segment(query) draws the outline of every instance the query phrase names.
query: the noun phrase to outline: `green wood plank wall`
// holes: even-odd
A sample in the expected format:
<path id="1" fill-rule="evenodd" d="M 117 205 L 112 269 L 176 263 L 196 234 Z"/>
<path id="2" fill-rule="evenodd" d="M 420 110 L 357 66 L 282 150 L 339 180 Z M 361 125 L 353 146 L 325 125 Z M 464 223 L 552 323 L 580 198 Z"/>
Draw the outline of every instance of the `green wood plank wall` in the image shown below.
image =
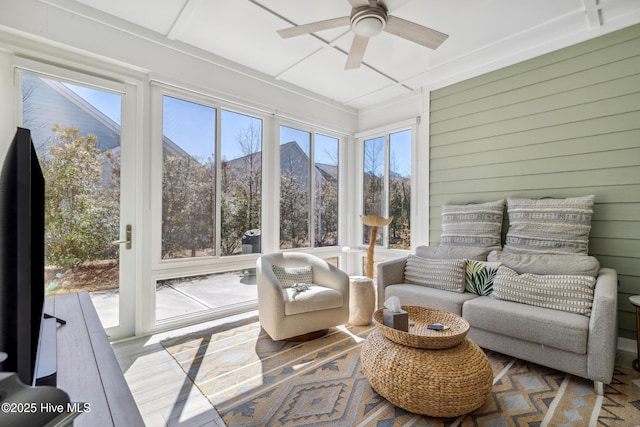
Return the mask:
<path id="1" fill-rule="evenodd" d="M 617 269 L 620 284 L 618 297 L 620 336 L 635 339 L 635 314 L 627 297 L 640 293 L 640 24 L 431 92 L 430 114 L 430 244 L 438 245 L 441 232 L 441 208 L 443 204 L 493 201 L 509 197 L 535 198 L 546 197 L 572 197 L 592 194 L 596 195 L 590 242 L 590 254 L 598 258 L 602 266 Z M 509 227 L 505 220 L 503 234 Z"/>

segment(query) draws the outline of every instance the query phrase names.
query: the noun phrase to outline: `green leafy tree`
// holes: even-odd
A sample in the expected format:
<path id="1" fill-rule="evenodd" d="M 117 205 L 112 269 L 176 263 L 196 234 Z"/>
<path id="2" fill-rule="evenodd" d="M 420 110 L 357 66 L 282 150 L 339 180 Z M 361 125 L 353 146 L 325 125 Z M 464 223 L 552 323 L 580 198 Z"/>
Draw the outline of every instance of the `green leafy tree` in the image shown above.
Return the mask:
<path id="1" fill-rule="evenodd" d="M 89 260 L 109 259 L 115 255 L 116 248 L 109 243 L 117 238 L 119 227 L 119 171 L 110 152 L 102 153 L 97 147 L 97 139 L 95 135 L 81 136 L 79 128 L 54 125 L 55 138 L 47 156 L 41 162 L 46 184 L 45 201 L 45 243 L 47 264 L 69 269 Z"/>

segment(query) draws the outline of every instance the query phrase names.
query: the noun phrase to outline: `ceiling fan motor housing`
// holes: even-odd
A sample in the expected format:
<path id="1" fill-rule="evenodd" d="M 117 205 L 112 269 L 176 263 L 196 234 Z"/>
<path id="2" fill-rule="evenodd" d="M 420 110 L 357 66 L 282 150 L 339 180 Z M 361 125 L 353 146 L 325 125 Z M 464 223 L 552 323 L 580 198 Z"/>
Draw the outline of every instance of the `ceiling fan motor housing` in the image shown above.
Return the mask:
<path id="1" fill-rule="evenodd" d="M 376 6 L 366 6 L 353 9 L 351 16 L 351 29 L 358 35 L 364 37 L 372 37 L 382 32 L 386 25 L 388 17 L 387 11 L 381 5 L 377 4 Z"/>

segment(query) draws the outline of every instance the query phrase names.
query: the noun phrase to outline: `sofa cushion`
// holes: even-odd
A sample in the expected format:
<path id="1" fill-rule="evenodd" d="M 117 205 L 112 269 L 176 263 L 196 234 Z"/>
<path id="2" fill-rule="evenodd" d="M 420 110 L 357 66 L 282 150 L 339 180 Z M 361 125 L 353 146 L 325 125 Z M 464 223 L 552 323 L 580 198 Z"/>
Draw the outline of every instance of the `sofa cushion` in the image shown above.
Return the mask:
<path id="1" fill-rule="evenodd" d="M 462 314 L 462 307 L 465 302 L 478 297 L 477 295 L 468 292 L 460 293 L 453 292 L 412 284 L 402 283 L 404 284 L 396 284 L 385 287 L 384 294 L 384 301 L 393 295 L 399 298 L 401 305 L 408 305 L 429 307 L 443 310 L 460 315 Z"/>
<path id="2" fill-rule="evenodd" d="M 552 254 L 575 253 L 587 255 L 588 251 L 588 242 L 593 211 L 594 196 L 559 199 L 522 199 L 508 198 L 507 201 L 509 221 L 510 225 L 507 233 L 504 251 L 515 253 L 547 253 Z"/>
<path id="3" fill-rule="evenodd" d="M 312 284 L 312 266 L 292 267 L 285 267 L 274 265 L 272 267 L 273 272 L 283 288 L 288 288 L 297 283 L 303 283 Z"/>
<path id="4" fill-rule="evenodd" d="M 321 310 L 324 310 L 341 307 L 343 304 L 343 296 L 339 291 L 319 285 L 313 284 L 309 289 L 302 292 L 296 292 L 293 288 L 289 287 L 282 289 L 285 295 L 284 300 L 285 315 L 291 315 Z"/>
<path id="5" fill-rule="evenodd" d="M 475 247 L 467 246 L 469 247 L 457 246 L 428 246 L 424 245 L 416 247 L 415 255 L 420 257 L 434 259 L 470 259 L 483 261 L 487 260 L 487 255 L 494 249 L 485 247 Z"/>
<path id="6" fill-rule="evenodd" d="M 504 199 L 493 202 L 459 205 L 442 205 L 442 221 L 441 246 L 467 246 L 501 248 L 501 235 L 504 207 Z"/>
<path id="7" fill-rule="evenodd" d="M 519 339 L 580 354 L 586 354 L 589 330 L 589 318 L 581 315 L 508 301 L 494 299 L 489 296 L 481 296 L 463 303 L 462 315 L 470 324 L 472 329 L 477 328 L 502 335 Z"/>
<path id="8" fill-rule="evenodd" d="M 494 280 L 492 298 L 511 301 L 590 316 L 596 281 L 594 277 L 583 275 L 537 275 L 529 273 L 519 274 L 515 271 L 505 266 L 500 266 Z"/>
<path id="9" fill-rule="evenodd" d="M 473 260 L 466 260 L 466 291 L 479 295 L 490 295 L 493 290 L 493 280 L 500 265 L 500 262 L 488 262 Z"/>
<path id="10" fill-rule="evenodd" d="M 431 259 L 419 257 L 412 254 L 408 256 L 405 267 L 405 282 L 454 292 L 464 292 L 465 286 L 465 260 L 461 259 Z"/>
<path id="11" fill-rule="evenodd" d="M 488 254 L 487 260 L 493 262 L 498 262 L 507 267 L 519 273 L 548 274 L 588 275 L 593 277 L 597 277 L 600 267 L 599 261 L 595 257 L 589 256 L 569 254 L 559 255 L 537 254 L 517 254 L 499 251 L 493 251 Z"/>

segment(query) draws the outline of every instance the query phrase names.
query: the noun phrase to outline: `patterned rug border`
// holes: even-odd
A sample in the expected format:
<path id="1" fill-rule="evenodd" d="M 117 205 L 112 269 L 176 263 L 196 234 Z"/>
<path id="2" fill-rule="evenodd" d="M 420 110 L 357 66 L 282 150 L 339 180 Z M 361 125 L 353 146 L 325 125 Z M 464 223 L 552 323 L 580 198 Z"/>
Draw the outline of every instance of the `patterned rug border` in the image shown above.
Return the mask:
<path id="1" fill-rule="evenodd" d="M 272 341 L 262 329 L 255 316 L 184 335 L 161 340 L 161 344 L 200 390 L 211 402 L 228 426 L 366 426 L 387 427 L 404 425 L 425 426 L 524 426 L 531 427 L 554 426 L 596 426 L 611 427 L 640 425 L 640 374 L 629 368 L 616 367 L 612 383 L 605 386 L 605 396 L 597 396 L 593 389 L 593 382 L 532 363 L 486 350 L 494 370 L 494 386 L 489 400 L 478 410 L 455 419 L 438 419 L 410 413 L 392 405 L 374 391 L 360 370 L 359 347 L 375 326 L 355 327 L 348 325 L 331 329 L 328 335 L 313 341 L 298 343 Z"/>

